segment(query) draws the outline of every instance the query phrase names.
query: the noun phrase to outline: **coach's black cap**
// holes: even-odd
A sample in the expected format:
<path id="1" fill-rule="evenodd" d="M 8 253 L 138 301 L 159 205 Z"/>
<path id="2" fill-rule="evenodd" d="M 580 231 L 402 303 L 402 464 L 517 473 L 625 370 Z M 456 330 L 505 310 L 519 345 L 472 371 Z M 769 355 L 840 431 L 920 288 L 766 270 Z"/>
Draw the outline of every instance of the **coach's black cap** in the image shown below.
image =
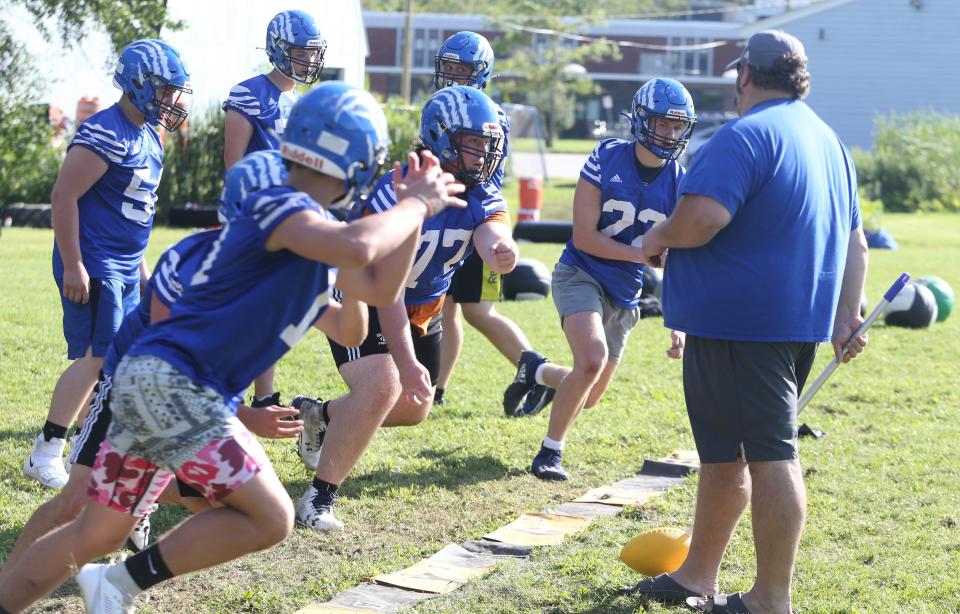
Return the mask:
<path id="1" fill-rule="evenodd" d="M 765 30 L 753 34 L 749 39 L 740 56 L 726 66 L 725 71 L 736 67 L 744 62 L 762 69 L 770 69 L 778 59 L 791 54 L 796 54 L 806 60 L 805 50 L 801 42 L 795 37 L 785 32 L 778 30 Z"/>

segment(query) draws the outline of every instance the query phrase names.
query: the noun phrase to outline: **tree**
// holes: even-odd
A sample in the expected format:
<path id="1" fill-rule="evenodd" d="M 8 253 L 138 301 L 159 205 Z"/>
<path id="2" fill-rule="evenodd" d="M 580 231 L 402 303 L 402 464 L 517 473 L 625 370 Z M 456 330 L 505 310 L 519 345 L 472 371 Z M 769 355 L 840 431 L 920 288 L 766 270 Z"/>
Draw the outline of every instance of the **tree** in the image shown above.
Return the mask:
<path id="1" fill-rule="evenodd" d="M 551 146 L 559 131 L 573 125 L 576 97 L 595 93 L 599 90 L 582 68 L 583 63 L 608 58 L 618 60 L 621 55 L 617 46 L 602 38 L 585 42 L 563 36 L 584 30 L 586 25 L 602 19 L 602 14 L 579 0 L 551 0 L 547 2 L 520 0 L 516 8 L 521 14 L 536 15 L 537 6 L 545 9 L 540 16 L 528 17 L 517 23 L 513 17 L 499 16 L 494 21 L 496 28 L 504 31 L 504 35 L 493 42 L 498 63 L 497 70 L 500 76 L 495 83 L 503 92 L 505 99 L 524 102 L 538 108 L 543 118 L 547 146 Z M 554 15 L 569 15 L 565 19 Z"/>
<path id="2" fill-rule="evenodd" d="M 68 46 L 78 43 L 91 28 L 102 27 L 107 33 L 116 52 L 137 39 L 159 37 L 163 28 L 178 29 L 184 26 L 182 22 L 170 19 L 167 8 L 167 0 L 72 0 L 68 2 L 53 0 L 0 0 L 0 4 L 14 2 L 25 7 L 33 17 L 38 29 L 50 41 L 54 34 L 47 25 L 51 19 L 55 19 L 60 40 Z"/>

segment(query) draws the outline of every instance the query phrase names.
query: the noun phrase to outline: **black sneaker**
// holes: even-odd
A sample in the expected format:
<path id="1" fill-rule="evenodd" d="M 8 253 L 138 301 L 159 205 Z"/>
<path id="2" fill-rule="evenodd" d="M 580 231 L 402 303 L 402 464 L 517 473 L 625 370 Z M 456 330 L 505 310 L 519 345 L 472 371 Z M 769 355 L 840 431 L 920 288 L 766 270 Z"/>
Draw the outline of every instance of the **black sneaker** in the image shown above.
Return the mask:
<path id="1" fill-rule="evenodd" d="M 260 399 L 253 397 L 250 406 L 252 408 L 261 408 L 273 406 L 279 406 L 281 405 L 279 392 L 274 392 L 271 396 Z"/>
<path id="2" fill-rule="evenodd" d="M 297 396 L 290 405 L 299 411 L 299 417 L 304 423 L 303 429 L 298 435 L 298 441 L 297 445 L 298 453 L 304 466 L 312 471 L 316 470 L 319 462 L 323 441 L 325 437 L 326 424 L 322 415 L 323 400 L 301 396 Z"/>
<path id="3" fill-rule="evenodd" d="M 433 404 L 439 406 L 443 406 L 445 403 L 444 395 L 445 389 L 439 388 L 435 388 L 435 395 L 434 399 Z"/>
<path id="4" fill-rule="evenodd" d="M 556 393 L 556 389 L 544 385 L 536 384 L 530 392 L 526 396 L 517 416 L 527 416 L 534 415 L 538 413 L 551 403 Z"/>
<path id="5" fill-rule="evenodd" d="M 570 479 L 569 475 L 561 466 L 562 451 L 556 450 L 541 446 L 540 450 L 533 460 L 531 466 L 531 472 L 536 477 L 543 480 L 560 481 L 565 481 Z"/>
<path id="6" fill-rule="evenodd" d="M 517 416 L 522 408 L 525 397 L 536 385 L 535 374 L 538 367 L 548 361 L 540 354 L 532 350 L 523 352 L 520 359 L 514 381 L 506 388 L 503 398 L 503 406 L 506 416 L 511 417 Z"/>

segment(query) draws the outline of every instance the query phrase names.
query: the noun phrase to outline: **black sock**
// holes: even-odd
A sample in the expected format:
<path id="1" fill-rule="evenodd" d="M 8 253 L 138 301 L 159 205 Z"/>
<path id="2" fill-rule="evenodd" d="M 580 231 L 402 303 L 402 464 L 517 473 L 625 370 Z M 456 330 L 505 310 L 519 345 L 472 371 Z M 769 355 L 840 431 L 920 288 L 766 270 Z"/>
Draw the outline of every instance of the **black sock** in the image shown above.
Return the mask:
<path id="1" fill-rule="evenodd" d="M 312 483 L 312 485 L 320 494 L 325 495 L 335 496 L 339 487 L 328 482 L 322 480 L 318 477 L 314 476 Z"/>
<path id="2" fill-rule="evenodd" d="M 321 406 L 321 414 L 325 424 L 329 425 L 330 421 L 330 417 L 328 412 L 328 408 L 330 401 L 324 401 Z"/>
<path id="3" fill-rule="evenodd" d="M 67 427 L 58 425 L 47 420 L 43 426 L 42 433 L 45 441 L 49 442 L 53 438 L 65 439 L 68 429 Z"/>
<path id="4" fill-rule="evenodd" d="M 124 563 L 128 572 L 133 580 L 141 589 L 145 590 L 174 576 L 165 563 L 160 553 L 158 544 L 154 543 L 146 549 L 127 558 Z"/>
<path id="5" fill-rule="evenodd" d="M 435 394 L 434 403 L 438 404 L 442 404 L 444 399 L 444 393 L 445 389 L 438 387 L 435 390 Z"/>

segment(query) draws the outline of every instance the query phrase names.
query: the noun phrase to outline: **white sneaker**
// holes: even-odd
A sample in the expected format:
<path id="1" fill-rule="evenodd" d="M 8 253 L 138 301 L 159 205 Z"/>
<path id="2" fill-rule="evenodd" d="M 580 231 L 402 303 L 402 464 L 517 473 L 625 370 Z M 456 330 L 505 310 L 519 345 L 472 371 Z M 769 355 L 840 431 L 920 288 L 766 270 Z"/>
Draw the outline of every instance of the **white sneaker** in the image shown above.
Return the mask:
<path id="1" fill-rule="evenodd" d="M 329 532 L 342 530 L 344 526 L 342 522 L 333 515 L 333 502 L 319 501 L 319 492 L 311 485 L 301 498 L 296 509 L 296 520 L 306 527 L 323 532 Z"/>
<path id="2" fill-rule="evenodd" d="M 68 482 L 68 475 L 63 464 L 63 456 L 66 440 L 61 438 L 52 438 L 48 443 L 41 433 L 35 442 L 32 451 L 24 462 L 24 472 L 26 476 L 39 482 L 49 488 L 61 488 Z"/>
<path id="3" fill-rule="evenodd" d="M 321 414 L 322 400 L 299 396 L 292 401 L 291 405 L 300 411 L 298 418 L 304 422 L 304 428 L 298 435 L 297 449 L 302 462 L 306 468 L 312 471 L 316 471 L 320 459 L 321 449 L 325 434 L 326 425 Z"/>
<path id="4" fill-rule="evenodd" d="M 135 552 L 139 552 L 143 550 L 148 546 L 149 542 L 151 527 L 150 520 L 150 516 L 147 515 L 140 518 L 136 525 L 129 535 L 126 544 L 126 546 Z"/>
<path id="5" fill-rule="evenodd" d="M 87 564 L 80 569 L 75 578 L 80 588 L 87 610 L 88 614 L 133 614 L 134 610 L 133 605 L 134 597 L 125 592 L 110 582 L 106 574 L 113 565 L 97 564 Z"/>

